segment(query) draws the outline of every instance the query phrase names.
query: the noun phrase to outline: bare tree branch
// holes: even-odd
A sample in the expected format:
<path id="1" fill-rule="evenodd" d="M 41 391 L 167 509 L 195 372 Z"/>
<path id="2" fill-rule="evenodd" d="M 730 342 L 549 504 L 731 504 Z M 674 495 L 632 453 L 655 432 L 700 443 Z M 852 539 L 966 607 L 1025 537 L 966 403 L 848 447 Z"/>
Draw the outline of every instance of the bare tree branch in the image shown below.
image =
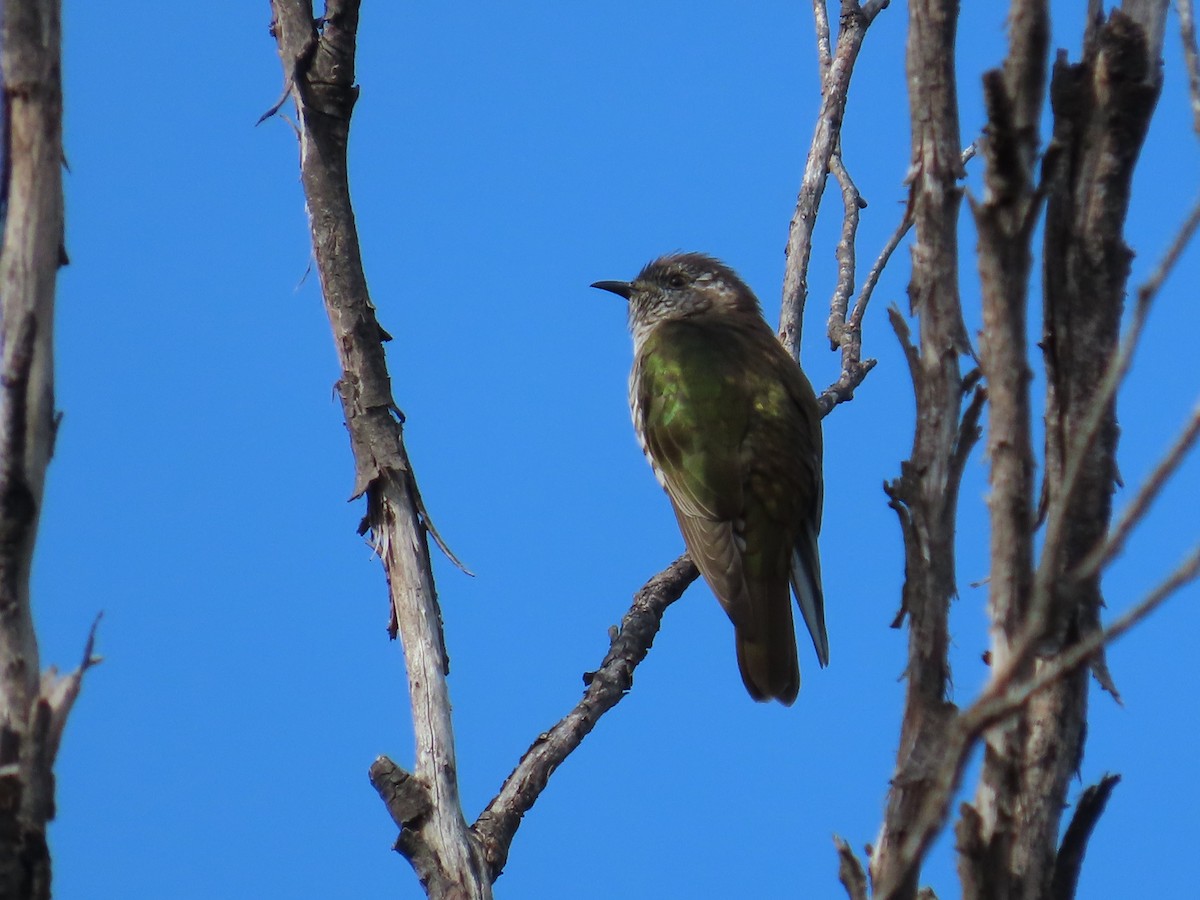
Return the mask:
<path id="1" fill-rule="evenodd" d="M 1170 0 L 1121 0 L 1121 12 L 1140 27 L 1144 35 L 1146 52 L 1158 73 L 1147 73 L 1148 80 L 1161 80 L 1161 58 L 1164 41 L 1166 19 Z"/>
<path id="2" fill-rule="evenodd" d="M 909 202 L 901 221 L 886 243 L 873 264 L 861 288 L 852 313 L 852 317 L 859 312 L 860 307 L 865 309 L 881 275 L 892 255 L 903 239 L 911 229 L 913 224 L 910 195 Z"/>
<path id="3" fill-rule="evenodd" d="M 1104 534 L 1111 509 L 1116 433 L 1112 394 L 1101 388 L 1105 366 L 1117 367 L 1117 338 L 1129 253 L 1121 241 L 1132 170 L 1158 91 L 1152 23 L 1141 27 L 1118 12 L 1107 22 L 1094 21 L 1087 34 L 1083 61 L 1074 67 L 1058 62 L 1052 89 L 1056 138 L 1044 161 L 1049 204 L 1046 232 L 1045 352 L 1049 379 L 1046 481 L 1050 524 L 1027 609 L 1012 609 L 1003 629 L 1003 652 L 992 653 L 999 672 L 1020 680 L 1029 665 L 1036 671 L 1048 664 L 1033 660 L 1035 651 L 1049 645 L 1070 644 L 1098 629 L 1100 598 L 1097 580 L 1064 582 L 1061 576 Z M 979 798 L 984 829 L 994 826 L 995 837 L 981 842 L 992 859 L 1001 856 L 996 870 L 1021 880 L 1012 892 L 1042 896 L 1049 888 L 1059 816 L 1068 781 L 1081 752 L 1087 698 L 1085 673 L 1071 669 L 1031 700 L 1019 721 L 999 724 L 991 738 Z M 1035 84 L 1035 79 L 1006 77 L 1003 92 L 995 81 L 989 89 L 991 125 L 999 135 L 1017 107 L 1007 91 L 1008 85 Z M 1012 130 L 1010 156 L 993 158 L 993 168 L 1019 171 L 1025 166 L 1019 130 Z M 1114 690 L 1100 651 L 1089 657 L 1101 682 Z M 1001 797 L 1021 814 L 1020 829 L 1004 824 L 1010 812 L 1000 807 Z M 1011 577 L 1012 565 L 993 556 L 993 569 Z M 1018 589 L 1008 593 L 1019 600 L 1026 593 Z"/>
<path id="4" fill-rule="evenodd" d="M 916 382 L 920 375 L 920 358 L 916 347 L 912 342 L 910 329 L 903 315 L 897 306 L 893 305 L 888 308 L 889 322 L 892 326 L 903 351 L 909 372 L 915 388 Z"/>
<path id="5" fill-rule="evenodd" d="M 1034 172 L 1039 146 L 1039 124 L 1045 92 L 1050 24 L 1046 0 L 1014 0 L 1009 11 L 1009 51 L 1002 68 L 985 73 L 983 83 L 988 122 L 982 146 L 986 162 L 984 198 L 972 206 L 978 233 L 983 322 L 979 357 L 990 397 L 987 457 L 989 461 L 990 563 L 988 614 L 992 665 L 1007 665 L 1013 638 L 1019 633 L 1032 579 L 1035 465 L 1031 431 L 1030 370 L 1026 337 L 1033 229 L 1039 205 Z M 1025 877 L 1039 878 L 1035 866 L 1028 865 L 1021 833 L 1022 794 L 1013 787 L 1019 783 L 1027 723 L 1016 717 L 991 729 L 985 736 L 984 764 L 971 813 L 964 811 L 956 830 L 960 850 L 959 867 L 970 897 L 992 892 L 998 896 L 1026 896 Z"/>
<path id="6" fill-rule="evenodd" d="M 1137 306 L 1135 313 L 1139 338 L 1141 326 L 1148 315 L 1150 305 L 1157 295 L 1166 279 L 1174 268 L 1183 252 L 1191 242 L 1200 224 L 1200 200 L 1197 200 L 1177 232 L 1170 245 L 1147 280 L 1139 288 L 1137 294 Z M 1130 356 L 1135 348 L 1136 340 L 1121 352 L 1123 356 Z M 1123 374 L 1128 362 L 1116 368 Z"/>
<path id="7" fill-rule="evenodd" d="M 846 890 L 849 900 L 868 900 L 868 886 L 866 874 L 860 862 L 847 842 L 835 835 L 834 840 L 839 859 L 838 878 Z"/>
<path id="8" fill-rule="evenodd" d="M 854 391 L 876 364 L 874 359 L 861 360 L 862 336 L 862 322 L 869 293 L 861 295 L 852 312 L 848 312 L 849 299 L 854 289 L 856 265 L 856 241 L 860 212 L 866 205 L 844 165 L 838 150 L 830 158 L 830 168 L 839 182 L 843 197 L 843 224 L 841 237 L 836 248 L 838 267 L 837 285 L 831 300 L 828 330 L 832 349 L 841 349 L 841 369 L 838 379 L 818 397 L 824 415 L 839 403 L 852 399 Z"/>
<path id="9" fill-rule="evenodd" d="M 427 545 L 428 524 L 403 442 L 401 417 L 392 395 L 383 347 L 387 335 L 378 323 L 366 283 L 350 198 L 347 171 L 347 144 L 350 118 L 357 95 L 354 79 L 359 3 L 355 0 L 328 0 L 322 18 L 314 20 L 310 0 L 273 0 L 272 34 L 276 37 L 284 74 L 299 116 L 301 176 L 306 198 L 315 260 L 342 370 L 337 386 L 355 460 L 354 497 L 367 496 L 365 524 L 385 569 L 391 597 L 392 614 L 404 646 L 415 737 L 415 781 L 431 798 L 427 813 L 407 822 L 396 847 L 410 861 L 431 898 L 490 898 L 492 881 L 477 844 L 463 819 L 458 792 L 455 750 L 446 677 L 448 663 Z"/>
<path id="10" fill-rule="evenodd" d="M 1075 66 L 1058 61 L 1051 93 L 1056 116 L 1056 152 L 1045 160 L 1045 176 L 1049 189 L 1046 237 L 1046 334 L 1043 344 L 1048 372 L 1047 484 L 1052 487 L 1046 536 L 1041 561 L 1036 571 L 1028 627 L 1042 632 L 1053 614 L 1057 632 L 1079 608 L 1092 628 L 1099 609 L 1099 585 L 1080 586 L 1087 595 L 1050 602 L 1052 582 L 1062 567 L 1062 554 L 1081 556 L 1092 549 L 1108 521 L 1115 470 L 1116 424 L 1112 400 L 1144 318 L 1148 300 L 1140 299 L 1124 349 L 1116 355 L 1120 314 L 1131 254 L 1122 239 L 1133 167 L 1157 99 L 1161 76 L 1146 30 L 1117 10 L 1106 23 L 1091 29 L 1083 60 Z"/>
<path id="11" fill-rule="evenodd" d="M 1118 389 L 1127 375 L 1154 301 L 1162 286 L 1200 226 L 1200 200 L 1192 209 L 1148 279 L 1138 289 L 1136 302 L 1129 326 L 1118 351 L 1106 369 L 1090 406 L 1077 433 L 1073 437 L 1063 476 L 1062 504 L 1071 504 L 1080 485 L 1087 458 L 1101 432 Z M 1043 548 L 1043 558 L 1034 580 L 1034 597 L 1026 630 L 1030 633 L 1028 652 L 1043 633 L 1047 624 L 1049 583 L 1052 576 L 1052 562 L 1059 554 L 1069 523 L 1068 517 L 1060 516 L 1049 521 Z"/>
<path id="12" fill-rule="evenodd" d="M 1121 779 L 1121 775 L 1107 774 L 1096 784 L 1088 787 L 1081 796 L 1057 854 L 1051 891 L 1051 900 L 1074 900 L 1080 872 L 1087 845 L 1093 830 L 1104 810 L 1112 792 Z"/>
<path id="13" fill-rule="evenodd" d="M 814 0 L 814 11 L 817 18 L 818 50 L 822 75 L 822 101 L 801 182 L 795 211 L 789 228 L 780 325 L 780 339 L 792 357 L 799 361 L 803 311 L 807 296 L 807 273 L 811 250 L 811 241 L 831 159 L 837 144 L 855 62 L 868 28 L 875 16 L 887 3 L 870 3 L 864 8 L 855 0 L 842 0 L 839 31 L 835 49 L 828 65 L 828 23 L 822 0 Z"/>
<path id="14" fill-rule="evenodd" d="M 0 159 L 0 209 L 3 213 L 3 234 L 0 238 L 0 663 L 0 896 L 43 900 L 51 895 L 51 863 L 45 828 L 55 813 L 54 763 L 69 712 L 81 688 L 83 674 L 93 663 L 94 625 L 79 669 L 61 679 L 53 668 L 42 674 L 31 606 L 30 576 L 43 499 L 46 473 L 54 448 L 58 419 L 55 409 L 53 338 L 57 268 L 65 264 L 62 174 L 61 10 L 59 0 L 10 0 L 4 5 L 0 37 L 0 72 L 3 92 Z"/>
<path id="15" fill-rule="evenodd" d="M 835 250 L 838 271 L 835 289 L 830 305 L 831 310 L 827 327 L 832 349 L 837 349 L 841 344 L 841 334 L 847 323 L 850 297 L 854 290 L 856 275 L 856 239 L 861 209 L 867 206 L 844 164 L 839 151 L 836 147 L 829 160 L 830 170 L 837 180 L 843 196 L 843 224 L 840 238 Z"/>
<path id="16" fill-rule="evenodd" d="M 554 771 L 594 728 L 601 716 L 617 704 L 632 687 L 634 670 L 647 654 L 659 629 L 664 612 L 698 576 L 698 570 L 685 554 L 651 579 L 638 592 L 630 609 L 613 635 L 611 646 L 598 670 L 585 676 L 588 686 L 582 699 L 570 713 L 535 740 L 473 827 L 481 842 L 494 879 L 502 871 L 513 838 L 524 814 L 533 806 Z"/>
<path id="17" fill-rule="evenodd" d="M 813 12 L 816 35 L 818 70 L 819 77 L 822 85 L 824 85 L 828 76 L 828 71 L 832 63 L 832 56 L 831 33 L 827 6 L 828 0 L 813 0 Z"/>
<path id="18" fill-rule="evenodd" d="M 899 224 L 875 259 L 848 315 L 840 290 L 835 293 L 829 317 L 829 339 L 834 348 L 842 348 L 842 369 L 839 377 L 816 398 L 825 415 L 838 404 L 854 399 L 854 392 L 875 366 L 875 359 L 862 359 L 862 323 L 876 285 L 900 243 L 913 227 L 911 197 Z M 963 166 L 975 156 L 976 145 L 972 144 L 962 152 Z M 857 211 L 854 224 L 857 229 Z M 855 189 L 853 196 L 858 197 Z M 843 235 L 846 228 L 843 223 Z"/>
<path id="19" fill-rule="evenodd" d="M 916 235 L 909 292 L 911 304 L 919 319 L 918 350 L 906 350 L 916 394 L 917 420 L 911 457 L 901 465 L 901 475 L 887 488 L 892 505 L 900 515 L 905 537 L 905 583 L 901 605 L 910 618 L 907 687 L 896 767 L 886 804 L 883 825 L 869 865 L 877 897 L 909 898 L 916 896 L 919 854 L 903 854 L 913 839 L 912 825 L 939 771 L 954 717 L 954 707 L 946 699 L 949 682 L 948 606 L 955 592 L 954 539 L 958 484 L 952 478 L 952 461 L 959 436 L 962 383 L 957 356 L 967 347 L 958 291 L 957 224 L 961 193 L 958 184 L 962 171 L 954 63 L 957 4 L 951 0 L 914 0 L 909 4 L 907 64 L 912 127 L 911 209 Z M 899 335 L 898 314 L 891 317 Z"/>
<path id="20" fill-rule="evenodd" d="M 1073 497 L 1084 467 L 1083 458 L 1093 445 L 1103 425 L 1107 409 L 1128 372 L 1152 305 L 1167 277 L 1200 224 L 1200 206 L 1199 202 L 1191 211 L 1152 273 L 1138 289 L 1137 300 L 1129 326 L 1118 351 L 1105 370 L 1092 403 L 1074 440 L 1068 463 L 1063 468 L 1061 492 L 1066 503 Z M 1051 579 L 1049 559 L 1059 553 L 1068 520 L 1064 517 L 1051 521 L 1043 548 L 1042 560 L 1035 575 L 1032 601 L 1020 635 L 1014 640 L 1011 655 L 1017 661 L 1014 670 L 1006 672 L 1005 678 L 1013 678 L 1020 667 L 1033 658 L 1042 642 L 1049 619 L 1049 584 Z M 1139 519 L 1162 485 L 1155 482 L 1161 477 L 1164 483 L 1195 441 L 1193 416 L 1183 430 L 1172 449 L 1160 463 L 1131 506 L 1127 516 L 1140 507 Z M 1071 574 L 1077 580 L 1094 576 L 1102 566 L 1093 554 L 1101 554 L 1107 560 L 1115 556 L 1124 541 L 1136 520 L 1118 525 Z"/>

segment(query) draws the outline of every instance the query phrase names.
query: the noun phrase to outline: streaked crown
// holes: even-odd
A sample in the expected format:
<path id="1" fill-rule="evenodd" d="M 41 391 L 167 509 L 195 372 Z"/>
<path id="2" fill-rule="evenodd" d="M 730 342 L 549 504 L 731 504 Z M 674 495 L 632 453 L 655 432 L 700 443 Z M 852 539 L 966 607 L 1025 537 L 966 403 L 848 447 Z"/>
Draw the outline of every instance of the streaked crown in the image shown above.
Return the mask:
<path id="1" fill-rule="evenodd" d="M 629 323 L 636 343 L 640 343 L 659 322 L 707 313 L 748 313 L 761 315 L 759 303 L 753 293 L 734 271 L 718 260 L 699 253 L 680 253 L 664 256 L 647 264 L 630 284 L 629 299 Z"/>

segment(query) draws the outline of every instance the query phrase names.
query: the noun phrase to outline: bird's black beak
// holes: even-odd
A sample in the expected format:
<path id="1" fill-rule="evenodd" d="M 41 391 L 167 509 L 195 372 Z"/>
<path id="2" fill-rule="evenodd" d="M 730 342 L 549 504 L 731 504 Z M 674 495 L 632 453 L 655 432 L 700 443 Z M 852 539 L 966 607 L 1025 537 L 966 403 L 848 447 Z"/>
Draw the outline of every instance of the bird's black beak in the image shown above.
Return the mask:
<path id="1" fill-rule="evenodd" d="M 630 282 L 618 281 L 597 281 L 589 286 L 616 294 L 628 300 L 632 292 L 632 285 Z"/>

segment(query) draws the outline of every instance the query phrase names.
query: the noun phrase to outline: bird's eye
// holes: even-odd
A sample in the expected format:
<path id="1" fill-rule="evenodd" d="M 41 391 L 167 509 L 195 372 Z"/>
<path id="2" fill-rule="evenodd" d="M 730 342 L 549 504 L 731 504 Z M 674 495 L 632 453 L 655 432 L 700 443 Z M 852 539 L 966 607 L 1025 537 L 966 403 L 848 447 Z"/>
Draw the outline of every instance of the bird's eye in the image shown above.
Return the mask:
<path id="1" fill-rule="evenodd" d="M 672 288 L 678 289 L 683 288 L 686 284 L 686 280 L 682 274 L 677 273 L 670 276 L 668 280 L 668 285 Z"/>

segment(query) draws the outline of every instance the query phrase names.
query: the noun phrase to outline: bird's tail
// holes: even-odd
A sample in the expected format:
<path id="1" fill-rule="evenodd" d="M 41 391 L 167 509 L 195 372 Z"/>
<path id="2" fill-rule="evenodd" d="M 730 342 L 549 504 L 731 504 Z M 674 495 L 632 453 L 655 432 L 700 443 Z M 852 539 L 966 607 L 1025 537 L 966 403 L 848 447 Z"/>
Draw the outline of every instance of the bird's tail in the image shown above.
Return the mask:
<path id="1" fill-rule="evenodd" d="M 791 705 L 798 695 L 801 681 L 790 601 L 785 584 L 782 596 L 763 597 L 749 606 L 750 612 L 749 621 L 734 624 L 738 664 L 745 686 L 752 697 L 758 701 L 778 700 L 785 705 Z"/>

